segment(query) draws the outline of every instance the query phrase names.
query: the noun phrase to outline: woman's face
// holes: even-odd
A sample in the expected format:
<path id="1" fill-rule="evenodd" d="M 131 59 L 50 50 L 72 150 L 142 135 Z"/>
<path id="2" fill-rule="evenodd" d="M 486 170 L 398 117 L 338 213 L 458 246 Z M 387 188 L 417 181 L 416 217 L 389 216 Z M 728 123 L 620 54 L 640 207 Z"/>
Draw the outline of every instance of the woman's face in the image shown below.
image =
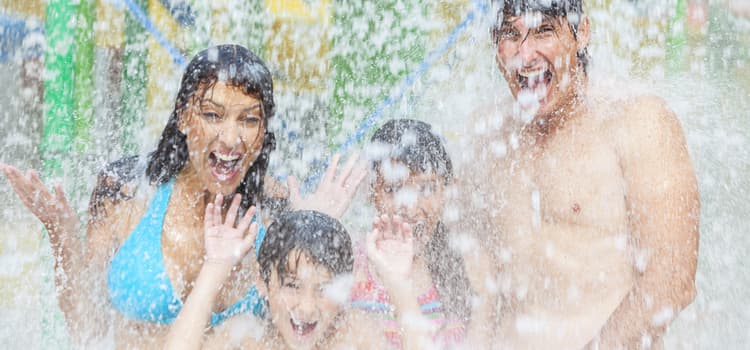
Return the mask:
<path id="1" fill-rule="evenodd" d="M 434 173 L 418 173 L 410 172 L 406 166 L 399 162 L 393 161 L 384 161 L 372 184 L 371 199 L 379 215 L 397 215 L 401 217 L 414 228 L 414 233 L 420 247 L 424 247 L 434 231 L 443 213 L 445 185 L 443 178 Z M 393 174 L 403 174 L 400 176 L 393 176 Z"/>
<path id="2" fill-rule="evenodd" d="M 288 256 L 288 264 L 287 273 L 281 279 L 274 266 L 269 280 L 267 293 L 269 310 L 271 320 L 285 343 L 290 349 L 311 349 L 325 342 L 325 337 L 329 335 L 337 316 L 342 311 L 342 305 L 331 297 L 330 288 L 334 287 L 331 273 L 327 268 L 311 261 L 307 254 L 294 250 Z"/>
<path id="3" fill-rule="evenodd" d="M 218 81 L 201 94 L 197 94 L 183 114 L 180 124 L 180 130 L 186 135 L 189 158 L 187 170 L 194 172 L 204 187 L 214 194 L 220 193 L 226 195 L 234 193 L 252 164 L 257 159 L 263 144 L 263 137 L 266 125 L 261 102 L 258 98 L 245 94 L 240 88 Z"/>

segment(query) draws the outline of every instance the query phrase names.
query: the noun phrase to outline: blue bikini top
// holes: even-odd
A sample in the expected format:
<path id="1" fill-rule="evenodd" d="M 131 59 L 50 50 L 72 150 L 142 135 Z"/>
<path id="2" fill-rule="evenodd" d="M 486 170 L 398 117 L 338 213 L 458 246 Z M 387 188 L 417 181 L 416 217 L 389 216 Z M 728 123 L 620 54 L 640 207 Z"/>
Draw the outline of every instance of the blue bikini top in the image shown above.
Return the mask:
<path id="1" fill-rule="evenodd" d="M 165 269 L 161 247 L 163 222 L 174 183 L 173 180 L 159 187 L 145 214 L 136 228 L 123 243 L 111 261 L 108 273 L 108 289 L 111 302 L 120 312 L 128 318 L 144 321 L 167 324 L 173 323 L 182 307 L 182 302 L 174 292 Z M 215 326 L 232 316 L 249 311 L 258 316 L 264 316 L 264 303 L 254 285 L 243 298 L 227 309 L 219 313 L 212 313 L 210 325 Z M 257 254 L 265 232 L 265 227 L 261 224 L 255 244 Z"/>

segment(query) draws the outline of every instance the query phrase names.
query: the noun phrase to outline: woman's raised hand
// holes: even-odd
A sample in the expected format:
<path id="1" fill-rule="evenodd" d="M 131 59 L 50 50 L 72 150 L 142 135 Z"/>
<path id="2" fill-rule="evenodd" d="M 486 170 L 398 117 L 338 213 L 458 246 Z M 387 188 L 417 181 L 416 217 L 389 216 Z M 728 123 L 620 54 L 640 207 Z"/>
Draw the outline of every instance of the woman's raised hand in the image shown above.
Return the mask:
<path id="1" fill-rule="evenodd" d="M 75 234 L 80 227 L 80 222 L 76 213 L 66 198 L 61 184 L 55 184 L 54 189 L 54 196 L 41 180 L 37 171 L 29 170 L 25 173 L 13 166 L 0 163 L 0 169 L 5 175 L 14 191 L 27 209 L 41 221 L 49 233 L 53 247 L 58 247 L 64 237 L 63 236 Z"/>
<path id="2" fill-rule="evenodd" d="M 204 223 L 205 229 L 204 243 L 206 252 L 206 261 L 223 265 L 227 267 L 232 267 L 239 263 L 253 246 L 259 230 L 257 222 L 252 222 L 257 210 L 254 206 L 249 208 L 241 219 L 236 223 L 242 195 L 236 194 L 228 210 L 225 220 L 222 223 L 222 205 L 223 199 L 222 195 L 217 195 L 214 203 L 210 203 L 206 208 Z"/>
<path id="3" fill-rule="evenodd" d="M 372 230 L 367 236 L 367 256 L 375 268 L 378 275 L 388 289 L 397 288 L 406 283 L 411 277 L 413 262 L 415 251 L 412 227 L 397 216 L 384 215 L 375 219 Z"/>
<path id="4" fill-rule="evenodd" d="M 339 220 L 348 208 L 356 192 L 359 185 L 367 174 L 366 166 L 360 162 L 358 154 L 351 155 L 337 177 L 336 172 L 341 155 L 335 153 L 319 185 L 315 192 L 303 198 L 300 193 L 298 180 L 294 176 L 289 176 L 288 181 L 290 206 L 295 210 L 314 210 L 328 215 Z"/>

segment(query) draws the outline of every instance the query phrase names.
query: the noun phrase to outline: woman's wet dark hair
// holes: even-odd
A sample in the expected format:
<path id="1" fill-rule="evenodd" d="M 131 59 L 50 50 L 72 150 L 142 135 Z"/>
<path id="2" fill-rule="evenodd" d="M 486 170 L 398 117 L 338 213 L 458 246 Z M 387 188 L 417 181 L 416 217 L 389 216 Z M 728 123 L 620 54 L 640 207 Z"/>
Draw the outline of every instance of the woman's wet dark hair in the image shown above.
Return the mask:
<path id="1" fill-rule="evenodd" d="M 260 154 L 250 167 L 236 192 L 242 195 L 241 207 L 245 209 L 260 202 L 261 200 L 264 177 L 268 166 L 270 153 L 275 147 L 274 134 L 268 131 L 269 120 L 274 116 L 275 106 L 271 73 L 262 60 L 249 50 L 239 45 L 220 45 L 200 51 L 186 67 L 176 99 L 174 109 L 161 136 L 156 150 L 149 155 L 146 173 L 151 183 L 159 185 L 169 181 L 183 169 L 189 158 L 186 136 L 179 129 L 179 122 L 189 105 L 199 99 L 220 80 L 231 86 L 241 88 L 246 94 L 259 99 L 262 103 L 263 123 L 266 129 Z"/>
<path id="2" fill-rule="evenodd" d="M 413 173 L 433 173 L 437 175 L 443 180 L 445 185 L 451 184 L 454 178 L 452 162 L 439 135 L 434 134 L 430 125 L 421 121 L 406 119 L 395 119 L 385 123 L 371 136 L 371 142 L 375 147 L 388 149 L 382 157 L 374 159 L 371 164 L 378 176 L 382 176 L 381 169 L 383 160 L 390 160 L 402 163 Z M 462 256 L 450 246 L 447 229 L 442 222 L 438 222 L 436 230 L 431 237 L 425 248 L 425 255 L 430 274 L 441 298 L 446 314 L 452 317 L 465 321 L 469 320 L 471 312 L 471 290 Z"/>
<path id="3" fill-rule="evenodd" d="M 566 19 L 576 40 L 578 31 L 579 23 L 584 14 L 583 5 L 583 0 L 492 0 L 492 5 L 497 8 L 495 20 L 492 29 L 493 42 L 497 43 L 499 38 L 498 31 L 506 18 L 519 16 L 529 12 L 539 12 L 545 17 L 557 19 Z M 588 70 L 590 57 L 587 47 L 577 52 L 578 63 L 582 68 L 585 74 Z"/>
<path id="4" fill-rule="evenodd" d="M 258 255 L 259 272 L 266 285 L 270 280 L 272 268 L 276 269 L 280 282 L 293 271 L 289 271 L 289 257 L 292 251 L 304 253 L 317 264 L 324 266 L 335 276 L 352 272 L 353 266 L 353 253 L 351 240 L 348 233 L 339 221 L 325 214 L 314 211 L 292 211 L 282 213 L 269 227 L 261 245 Z M 298 260 L 291 265 L 297 266 Z M 295 259 L 299 259 L 301 255 L 297 255 Z"/>

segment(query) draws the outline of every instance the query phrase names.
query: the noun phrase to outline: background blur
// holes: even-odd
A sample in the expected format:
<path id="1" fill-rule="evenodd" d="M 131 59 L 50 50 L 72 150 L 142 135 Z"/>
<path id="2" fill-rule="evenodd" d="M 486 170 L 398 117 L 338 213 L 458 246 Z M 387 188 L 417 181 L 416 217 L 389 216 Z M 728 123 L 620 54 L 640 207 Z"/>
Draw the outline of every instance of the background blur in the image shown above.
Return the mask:
<path id="1" fill-rule="evenodd" d="M 42 170 L 47 181 L 61 181 L 83 218 L 96 172 L 107 163 L 127 155 L 147 153 L 153 148 L 173 106 L 183 68 L 195 52 L 220 42 L 245 44 L 265 60 L 274 75 L 278 112 L 273 126 L 279 146 L 272 164 L 272 173 L 281 178 L 291 173 L 306 178 L 331 151 L 352 149 L 374 126 L 391 117 L 410 117 L 432 122 L 454 147 L 452 153 L 459 156 L 462 137 L 476 126 L 464 124 L 477 104 L 509 92 L 496 68 L 487 29 L 493 17 L 486 0 L 213 0 L 0 0 L 0 162 Z M 701 248 L 697 279 L 698 297 L 670 328 L 665 345 L 675 349 L 740 349 L 750 342 L 750 275 L 745 260 L 750 249 L 750 203 L 750 153 L 747 149 L 750 136 L 750 0 L 589 0 L 584 2 L 592 23 L 592 85 L 615 92 L 626 87 L 662 95 L 681 119 L 698 176 L 702 199 Z M 65 328 L 54 297 L 51 256 L 41 225 L 26 212 L 2 177 L 0 181 L 0 343 L 5 348 L 60 348 L 66 345 Z"/>

